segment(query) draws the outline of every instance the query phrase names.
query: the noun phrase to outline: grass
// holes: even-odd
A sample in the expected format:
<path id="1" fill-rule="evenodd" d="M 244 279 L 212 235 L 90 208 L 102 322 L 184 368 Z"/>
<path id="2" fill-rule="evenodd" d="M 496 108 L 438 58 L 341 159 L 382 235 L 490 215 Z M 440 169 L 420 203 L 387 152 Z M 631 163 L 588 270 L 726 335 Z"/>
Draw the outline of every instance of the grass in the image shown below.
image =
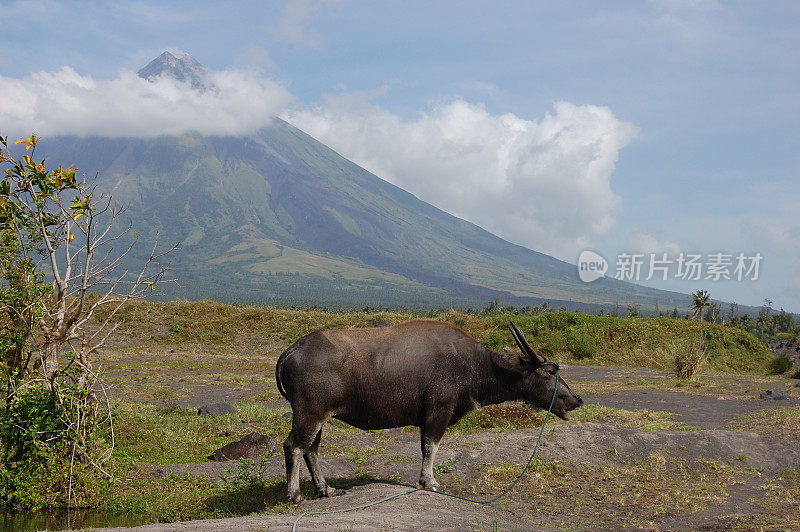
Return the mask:
<path id="1" fill-rule="evenodd" d="M 468 414 L 448 430 L 448 434 L 471 434 L 483 432 L 498 432 L 541 427 L 546 413 L 518 402 L 510 402 L 497 405 L 490 405 Z M 587 404 L 571 413 L 570 422 L 588 422 L 605 423 L 620 427 L 651 431 L 664 430 L 696 430 L 700 428 L 672 420 L 674 413 L 646 410 L 631 411 L 591 404 Z M 551 415 L 548 423 L 560 424 L 565 422 Z"/>
<path id="2" fill-rule="evenodd" d="M 545 526 L 549 521 L 537 521 L 537 515 L 547 515 L 549 520 L 563 518 L 578 529 L 591 528 L 618 528 L 621 523 L 634 528 L 652 528 L 651 522 L 679 515 L 688 516 L 703 511 L 725 499 L 728 487 L 744 476 L 757 476 L 757 472 L 735 465 L 721 465 L 714 462 L 677 460 L 666 455 L 655 453 L 645 459 L 619 465 L 599 466 L 534 460 L 528 472 L 515 489 L 515 496 L 504 499 L 511 511 L 525 512 L 525 508 L 535 507 L 537 512 L 528 514 L 535 525 Z M 486 467 L 474 483 L 469 494 L 484 497 L 492 495 L 504 488 L 519 475 L 523 465 L 507 462 L 500 462 Z"/>
<path id="3" fill-rule="evenodd" d="M 519 402 L 511 402 L 502 404 L 490 405 L 469 413 L 447 430 L 449 434 L 470 434 L 479 432 L 492 431 L 498 432 L 510 430 L 514 430 L 541 426 L 544 417 L 541 412 Z"/>
<path id="4" fill-rule="evenodd" d="M 675 373 L 680 380 L 693 380 L 705 361 L 705 346 L 702 339 L 698 339 L 687 345 L 673 344 L 670 345 L 674 353 L 674 357 Z"/>
<path id="5" fill-rule="evenodd" d="M 458 461 L 453 458 L 448 458 L 448 459 L 435 465 L 434 465 L 433 469 L 436 474 L 452 473 L 455 469 Z"/>
<path id="6" fill-rule="evenodd" d="M 121 478 L 100 495 L 102 511 L 112 515 L 126 514 L 153 521 L 165 522 L 238 516 L 258 512 L 281 513 L 294 509 L 285 500 L 285 481 L 277 477 L 266 479 L 262 483 L 236 484 L 223 483 L 214 478 L 175 474 L 159 475 L 133 467 L 123 472 L 126 476 Z M 303 484 L 310 495 L 311 489 Z M 123 473 L 119 468 L 117 474 Z"/>
<path id="7" fill-rule="evenodd" d="M 763 528 L 773 530 L 790 530 L 796 528 L 800 518 L 800 469 L 794 468 L 782 472 L 778 478 L 769 480 L 760 486 L 765 496 L 754 499 L 750 502 L 762 511 Z"/>
<path id="8" fill-rule="evenodd" d="M 727 425 L 733 429 L 753 431 L 765 436 L 772 436 L 800 443 L 800 434 L 797 430 L 800 426 L 800 407 L 796 406 L 778 407 L 765 409 L 738 416 Z"/>
<path id="9" fill-rule="evenodd" d="M 595 394 L 612 394 L 646 390 L 659 390 L 717 398 L 721 396 L 743 400 L 753 400 L 759 396 L 757 392 L 770 388 L 782 388 L 787 381 L 781 376 L 748 376 L 744 379 L 728 373 L 710 372 L 692 380 L 683 380 L 666 371 L 644 371 L 640 369 L 620 370 L 612 377 L 602 380 L 584 381 L 569 379 L 571 388 L 582 395 Z"/>
<path id="10" fill-rule="evenodd" d="M 701 428 L 673 420 L 674 414 L 670 412 L 643 410 L 632 411 L 590 404 L 583 406 L 572 413 L 572 422 L 586 422 L 605 423 L 624 428 L 650 431 L 673 430 L 698 430 Z"/>
<path id="11" fill-rule="evenodd" d="M 362 465 L 370 459 L 374 455 L 386 452 L 388 449 L 384 447 L 375 447 L 371 446 L 367 447 L 359 447 L 349 446 L 341 453 L 348 458 L 348 460 L 359 466 Z M 336 454 L 334 453 L 328 452 L 327 454 Z"/>
<path id="12" fill-rule="evenodd" d="M 533 345 L 557 362 L 673 369 L 675 362 L 673 345 L 690 345 L 699 339 L 703 340 L 709 369 L 725 372 L 767 374 L 773 356 L 753 335 L 743 331 L 705 322 L 664 318 L 619 318 L 562 311 L 533 315 L 494 314 L 484 316 L 453 311 L 434 313 L 385 312 L 353 312 L 333 313 L 311 310 L 297 310 L 249 306 L 233 306 L 211 301 L 161 303 L 137 302 L 128 304 L 117 316 L 120 326 L 116 341 L 129 345 L 140 343 L 182 347 L 202 345 L 205 349 L 223 348 L 232 345 L 257 353 L 272 352 L 276 354 L 299 337 L 320 328 L 370 327 L 384 320 L 396 323 L 422 317 L 453 323 L 463 328 L 486 346 L 497 350 L 514 343 L 506 327 L 510 319 L 518 323 Z"/>
<path id="13" fill-rule="evenodd" d="M 285 512 L 293 508 L 285 502 L 285 482 L 282 477 L 265 477 L 264 461 L 251 460 L 233 463 L 229 471 L 220 477 L 162 474 L 155 465 L 205 462 L 213 450 L 250 432 L 257 431 L 272 435 L 280 442 L 290 430 L 291 421 L 281 417 L 285 410 L 248 402 L 236 403 L 237 412 L 214 417 L 197 415 L 196 410 L 183 408 L 161 409 L 153 405 L 117 400 L 113 405 L 116 445 L 108 467 L 116 480 L 97 493 L 97 506 L 108 515 L 124 514 L 134 516 L 139 520 L 169 522 L 183 520 L 237 516 L 258 512 Z M 306 486 L 307 496 L 311 496 L 312 488 Z M 267 459 L 276 459 L 271 454 Z"/>
<path id="14" fill-rule="evenodd" d="M 113 410 L 114 422 L 117 433 L 117 444 L 115 448 L 115 459 L 135 463 L 168 464 L 206 461 L 213 450 L 234 440 L 237 433 L 258 431 L 273 436 L 280 442 L 285 438 L 291 427 L 291 421 L 281 417 L 286 410 L 267 407 L 254 403 L 237 403 L 237 412 L 216 417 L 197 415 L 196 409 L 179 408 L 164 410 L 150 404 L 136 403 L 123 401 L 115 404 Z"/>

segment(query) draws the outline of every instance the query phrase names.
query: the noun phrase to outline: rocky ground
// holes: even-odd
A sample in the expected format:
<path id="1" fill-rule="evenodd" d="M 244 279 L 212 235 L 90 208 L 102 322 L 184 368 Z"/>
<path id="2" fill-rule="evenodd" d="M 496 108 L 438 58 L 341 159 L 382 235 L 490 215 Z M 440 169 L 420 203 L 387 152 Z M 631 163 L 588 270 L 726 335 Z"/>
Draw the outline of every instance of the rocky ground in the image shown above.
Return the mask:
<path id="1" fill-rule="evenodd" d="M 355 432 L 331 423 L 324 431 L 322 464 L 330 483 L 346 493 L 329 499 L 305 501 L 286 513 L 144 526 L 139 530 L 290 530 L 295 522 L 298 530 L 396 530 L 421 529 L 512 530 L 560 530 L 631 529 L 676 530 L 793 529 L 800 520 L 800 390 L 795 379 L 718 375 L 687 383 L 675 380 L 665 371 L 572 366 L 562 370 L 563 378 L 595 408 L 590 421 L 557 422 L 547 426 L 539 458 L 508 497 L 486 506 L 425 492 L 402 495 L 414 487 L 420 471 L 418 434 L 410 430 Z M 446 434 L 438 456 L 437 477 L 447 491 L 474 498 L 488 498 L 501 491 L 516 477 L 535 445 L 539 430 L 533 429 Z M 231 462 L 210 462 L 151 466 L 158 474 L 218 475 L 231 467 Z M 188 405 L 236 399 L 254 391 L 240 384 L 236 394 L 214 385 L 202 394 L 189 394 L 180 401 Z M 284 475 L 282 456 L 276 456 L 264 465 L 266 477 Z M 395 499 L 368 508 L 338 513 L 321 513 L 359 507 L 395 495 Z M 270 403 L 290 410 L 282 399 L 268 396 Z M 760 398 L 770 388 L 776 395 Z"/>
<path id="2" fill-rule="evenodd" d="M 766 341 L 765 345 L 769 348 L 771 352 L 777 356 L 784 356 L 790 359 L 796 369 L 800 369 L 800 338 L 790 338 L 792 339 Z"/>

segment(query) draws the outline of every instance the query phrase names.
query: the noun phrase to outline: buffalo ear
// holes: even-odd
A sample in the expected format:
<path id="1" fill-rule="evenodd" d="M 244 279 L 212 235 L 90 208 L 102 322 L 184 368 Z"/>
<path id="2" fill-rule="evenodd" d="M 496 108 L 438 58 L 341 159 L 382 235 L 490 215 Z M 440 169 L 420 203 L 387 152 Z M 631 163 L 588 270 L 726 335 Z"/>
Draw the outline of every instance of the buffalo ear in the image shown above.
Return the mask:
<path id="1" fill-rule="evenodd" d="M 521 355 L 515 349 L 505 346 L 502 351 L 494 356 L 495 362 L 501 367 L 507 370 L 509 370 L 521 372 L 530 362 Z"/>

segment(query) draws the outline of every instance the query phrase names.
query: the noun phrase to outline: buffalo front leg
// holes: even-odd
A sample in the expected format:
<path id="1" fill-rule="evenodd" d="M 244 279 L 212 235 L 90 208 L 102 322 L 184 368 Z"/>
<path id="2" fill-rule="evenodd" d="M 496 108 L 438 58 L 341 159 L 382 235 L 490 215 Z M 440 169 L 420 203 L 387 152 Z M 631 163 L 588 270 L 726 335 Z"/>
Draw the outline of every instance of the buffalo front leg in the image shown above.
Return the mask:
<path id="1" fill-rule="evenodd" d="M 310 449 L 321 430 L 322 422 L 309 422 L 304 420 L 302 416 L 296 414 L 293 418 L 292 428 L 288 436 L 283 445 L 286 465 L 287 483 L 287 498 L 296 504 L 302 501 L 299 486 L 300 462 L 300 458 Z"/>

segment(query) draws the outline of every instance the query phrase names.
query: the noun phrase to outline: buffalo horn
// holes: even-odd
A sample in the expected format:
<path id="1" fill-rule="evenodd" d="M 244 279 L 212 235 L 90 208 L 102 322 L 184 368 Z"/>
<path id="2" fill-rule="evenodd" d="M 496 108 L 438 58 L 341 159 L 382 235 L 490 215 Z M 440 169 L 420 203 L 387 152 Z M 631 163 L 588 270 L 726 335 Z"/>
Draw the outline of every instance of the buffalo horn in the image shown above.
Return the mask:
<path id="1" fill-rule="evenodd" d="M 542 364 L 547 361 L 543 356 L 534 351 L 526 339 L 524 335 L 512 321 L 509 325 L 512 335 L 525 356 L 529 360 Z"/>

